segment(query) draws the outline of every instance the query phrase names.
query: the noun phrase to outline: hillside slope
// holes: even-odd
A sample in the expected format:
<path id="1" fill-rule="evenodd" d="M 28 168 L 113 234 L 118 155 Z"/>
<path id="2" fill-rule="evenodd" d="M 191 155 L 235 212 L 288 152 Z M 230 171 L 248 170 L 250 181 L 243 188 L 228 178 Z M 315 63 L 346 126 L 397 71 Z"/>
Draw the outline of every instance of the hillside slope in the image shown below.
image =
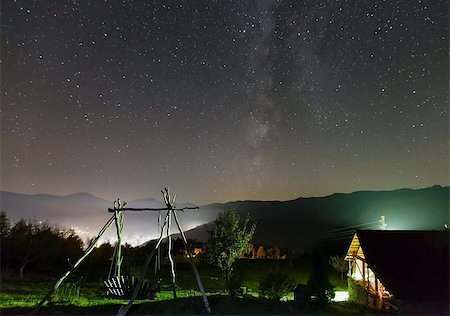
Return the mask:
<path id="1" fill-rule="evenodd" d="M 207 231 L 213 228 L 211 223 L 219 213 L 226 209 L 234 209 L 244 217 L 249 214 L 251 221 L 257 222 L 257 228 L 253 241 L 260 244 L 284 246 L 299 249 L 309 248 L 320 237 L 340 238 L 344 236 L 334 234 L 322 235 L 328 231 L 337 228 L 372 223 L 369 227 L 374 227 L 382 214 L 385 216 L 389 229 L 443 229 L 444 225 L 449 223 L 449 187 L 434 186 L 429 188 L 415 190 L 407 189 L 388 191 L 364 191 L 347 194 L 338 194 L 322 197 L 301 198 L 289 201 L 239 201 L 224 203 L 217 203 L 201 206 L 199 210 L 191 210 L 179 213 L 180 220 L 188 237 L 205 241 L 208 236 Z M 65 196 L 42 195 L 29 195 L 0 191 L 1 210 L 6 211 L 10 219 L 17 220 L 21 218 L 38 221 L 46 221 L 62 227 L 76 227 L 87 234 L 83 237 L 96 235 L 100 229 L 111 215 L 107 211 L 108 207 L 112 207 L 112 201 L 107 201 L 86 193 L 78 193 Z M 125 217 L 124 241 L 139 244 L 157 236 L 157 212 L 128 212 Z M 163 207 L 163 202 L 149 198 L 128 202 L 129 207 Z M 115 232 L 113 226 L 103 238 L 113 240 Z"/>

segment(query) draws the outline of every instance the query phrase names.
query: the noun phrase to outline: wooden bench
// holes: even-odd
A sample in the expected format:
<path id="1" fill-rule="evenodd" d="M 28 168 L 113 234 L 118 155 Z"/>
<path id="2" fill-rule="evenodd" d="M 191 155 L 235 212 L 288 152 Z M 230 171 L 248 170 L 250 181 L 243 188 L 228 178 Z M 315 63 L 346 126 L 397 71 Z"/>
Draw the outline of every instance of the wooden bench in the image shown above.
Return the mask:
<path id="1" fill-rule="evenodd" d="M 107 289 L 107 295 L 115 298 L 126 299 L 131 298 L 138 283 L 139 279 L 132 276 L 125 275 L 125 276 L 116 277 L 106 280 L 104 283 Z M 161 279 L 154 283 L 150 283 L 146 280 L 144 280 L 137 296 L 136 299 L 154 299 L 155 295 L 160 289 L 160 285 Z"/>

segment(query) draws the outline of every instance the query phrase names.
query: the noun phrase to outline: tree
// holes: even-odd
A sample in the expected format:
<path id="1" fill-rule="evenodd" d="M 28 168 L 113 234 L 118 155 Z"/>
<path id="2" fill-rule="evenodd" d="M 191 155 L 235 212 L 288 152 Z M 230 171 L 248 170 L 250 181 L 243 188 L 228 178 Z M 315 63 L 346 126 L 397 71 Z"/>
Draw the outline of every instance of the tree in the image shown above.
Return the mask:
<path id="1" fill-rule="evenodd" d="M 319 306 L 324 305 L 330 303 L 334 296 L 334 286 L 329 282 L 326 260 L 321 254 L 316 251 L 313 255 L 311 268 L 309 277 L 308 282 L 306 288 L 306 298 L 314 305 Z"/>
<path id="2" fill-rule="evenodd" d="M 17 269 L 22 278 L 24 274 L 25 268 L 33 268 L 42 271 L 52 271 L 65 265 L 69 265 L 73 260 L 81 255 L 83 244 L 79 236 L 72 230 L 62 230 L 47 223 L 26 221 L 25 219 L 21 219 L 12 226 L 5 212 L 0 212 L 0 265 L 2 272 L 11 269 Z"/>
<path id="3" fill-rule="evenodd" d="M 263 246 L 259 246 L 259 247 L 256 253 L 256 257 L 259 258 L 265 258 L 266 256 L 266 252 Z"/>
<path id="4" fill-rule="evenodd" d="M 249 218 L 248 215 L 242 226 L 240 226 L 240 218 L 239 214 L 232 210 L 225 210 L 224 212 L 219 214 L 215 221 L 215 230 L 209 232 L 210 235 L 206 245 L 205 253 L 207 261 L 222 270 L 225 274 L 226 286 L 229 291 L 230 289 L 230 281 L 232 277 L 235 262 L 247 249 L 249 243 L 254 233 L 256 226 L 255 224 L 249 227 Z"/>
<path id="5" fill-rule="evenodd" d="M 10 229 L 10 222 L 6 214 L 6 212 L 2 211 L 0 213 L 0 242 L 3 242 L 8 237 Z"/>
<path id="6" fill-rule="evenodd" d="M 285 295 L 293 291 L 296 284 L 294 280 L 287 275 L 276 270 L 271 272 L 261 281 L 259 289 L 261 295 L 277 301 L 278 301 Z"/>
<path id="7" fill-rule="evenodd" d="M 11 229 L 9 235 L 11 242 L 12 253 L 19 262 L 19 273 L 20 277 L 23 277 L 23 272 L 27 264 L 37 259 L 34 256 L 33 239 L 33 235 L 36 233 L 34 228 L 31 223 L 27 223 L 24 219 L 20 219 Z"/>
<path id="8" fill-rule="evenodd" d="M 331 256 L 329 260 L 330 265 L 341 274 L 341 281 L 343 278 L 343 274 L 348 271 L 348 263 L 345 259 L 345 255 L 344 257 L 335 256 Z"/>
<path id="9" fill-rule="evenodd" d="M 20 277 L 22 277 L 26 266 L 33 262 L 40 264 L 41 267 L 50 268 L 52 263 L 54 263 L 62 244 L 62 237 L 58 229 L 52 227 L 46 223 L 36 223 L 28 222 L 21 218 L 9 231 L 10 250 L 12 255 L 18 264 Z"/>
<path id="10" fill-rule="evenodd" d="M 10 262 L 11 249 L 10 251 L 9 247 L 9 241 L 10 223 L 9 219 L 7 217 L 6 212 L 2 211 L 0 213 L 0 267 L 2 270 L 2 272 L 7 270 Z"/>
<path id="11" fill-rule="evenodd" d="M 83 253 L 83 242 L 73 229 L 68 229 L 70 230 L 65 230 L 61 232 L 62 242 L 61 248 L 59 256 L 59 262 L 61 266 L 68 267 L 74 263 L 75 263 L 77 259 L 81 257 Z"/>

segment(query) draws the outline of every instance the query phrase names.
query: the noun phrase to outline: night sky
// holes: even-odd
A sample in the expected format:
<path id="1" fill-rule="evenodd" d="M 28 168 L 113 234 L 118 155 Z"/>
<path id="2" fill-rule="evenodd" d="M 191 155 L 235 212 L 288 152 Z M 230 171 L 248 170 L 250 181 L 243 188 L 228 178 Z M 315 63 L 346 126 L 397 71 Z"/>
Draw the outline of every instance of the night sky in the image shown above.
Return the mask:
<path id="1" fill-rule="evenodd" d="M 111 200 L 118 197 L 128 200 L 152 196 L 159 198 L 162 187 L 169 186 L 180 200 L 199 204 L 241 199 L 282 200 L 361 190 L 384 190 L 449 184 L 448 1 L 337 1 L 23 1 L 1 0 L 1 7 L 1 189 L 24 193 L 66 194 L 83 191 Z"/>

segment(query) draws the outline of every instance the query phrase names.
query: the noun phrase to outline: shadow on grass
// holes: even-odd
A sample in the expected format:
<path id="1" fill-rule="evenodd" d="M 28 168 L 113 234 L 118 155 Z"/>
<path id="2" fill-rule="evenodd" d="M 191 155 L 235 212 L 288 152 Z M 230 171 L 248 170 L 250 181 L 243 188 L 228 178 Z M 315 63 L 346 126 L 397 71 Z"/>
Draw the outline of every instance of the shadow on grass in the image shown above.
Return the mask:
<path id="1" fill-rule="evenodd" d="M 351 305 L 341 304 L 340 305 L 332 304 L 324 310 L 305 310 L 296 305 L 293 301 L 283 302 L 276 302 L 269 300 L 252 297 L 232 297 L 220 295 L 215 295 L 208 298 L 212 311 L 211 315 L 312 315 L 360 315 L 360 310 Z M 135 303 L 129 311 L 128 315 L 208 315 L 204 308 L 203 302 L 200 297 L 191 297 L 187 298 L 180 298 L 175 300 Z M 52 305 L 43 307 L 37 315 L 116 315 L 121 304 L 109 304 L 87 307 Z M 30 315 L 33 308 L 9 308 L 0 310 L 0 315 Z"/>

